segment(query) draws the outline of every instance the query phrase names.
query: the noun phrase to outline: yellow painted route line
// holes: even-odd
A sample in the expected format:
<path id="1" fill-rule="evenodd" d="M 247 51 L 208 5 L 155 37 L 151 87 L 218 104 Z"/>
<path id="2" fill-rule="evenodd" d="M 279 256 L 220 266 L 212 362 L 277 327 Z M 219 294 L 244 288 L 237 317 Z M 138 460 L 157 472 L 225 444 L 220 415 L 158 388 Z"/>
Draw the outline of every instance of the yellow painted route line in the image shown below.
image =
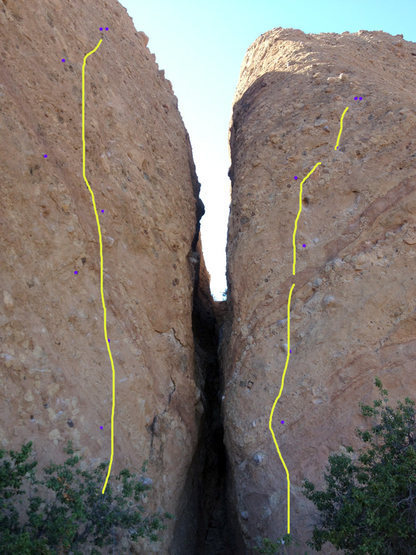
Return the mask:
<path id="1" fill-rule="evenodd" d="M 290 309 L 292 293 L 295 286 L 293 282 L 289 294 L 287 308 L 287 355 L 284 370 L 282 376 L 280 389 L 278 394 L 274 401 L 270 414 L 269 421 L 269 429 L 272 435 L 277 452 L 286 472 L 287 482 L 287 533 L 290 534 L 290 476 L 289 471 L 281 453 L 272 425 L 272 421 L 277 403 L 283 391 L 285 377 L 290 357 Z M 292 239 L 293 249 L 293 275 L 295 275 L 296 259 L 296 237 L 297 225 L 302 209 L 302 200 L 303 184 L 322 162 L 318 162 L 300 183 L 299 200 L 299 209 L 295 221 Z M 343 125 L 343 119 L 348 107 L 346 107 L 340 119 L 340 130 L 338 136 L 336 145 L 334 149 L 336 150 L 339 143 Z"/>
<path id="2" fill-rule="evenodd" d="M 300 184 L 299 203 L 299 208 L 297 216 L 295 222 L 292 242 L 293 244 L 293 275 L 295 275 L 296 257 L 296 250 L 295 239 L 297 228 L 298 219 L 299 219 L 302 209 L 302 198 L 303 184 L 321 163 L 322 162 L 318 162 L 302 181 Z"/>
<path id="3" fill-rule="evenodd" d="M 343 127 L 343 119 L 345 114 L 349 108 L 348 106 L 347 106 L 344 111 L 341 117 L 340 122 L 340 129 L 335 147 L 333 148 L 336 150 L 338 146 L 339 142 Z"/>
<path id="4" fill-rule="evenodd" d="M 292 284 L 289 294 L 287 309 L 287 354 L 286 361 L 282 377 L 280 390 L 278 395 L 275 400 L 272 407 L 269 419 L 269 428 L 273 438 L 274 443 L 281 461 L 285 469 L 287 478 L 287 533 L 290 534 L 290 478 L 288 469 L 282 456 L 272 427 L 272 421 L 276 405 L 282 393 L 284 385 L 284 381 L 287 368 L 290 356 L 290 310 L 291 298 L 292 294 L 295 284 Z"/>
<path id="5" fill-rule="evenodd" d="M 91 51 L 85 55 L 82 68 L 82 132 L 83 154 L 83 177 L 86 184 L 91 195 L 97 225 L 100 248 L 100 286 L 103 311 L 103 317 L 104 335 L 111 364 L 112 372 L 112 401 L 111 424 L 111 453 L 109 466 L 102 492 L 104 494 L 111 471 L 113 461 L 114 449 L 114 423 L 115 401 L 115 374 L 114 363 L 107 334 L 107 319 L 103 285 L 103 247 L 101 229 L 95 199 L 94 193 L 89 184 L 87 179 L 85 170 L 86 158 L 85 131 L 85 68 L 87 58 L 97 50 L 103 40 L 101 38 L 96 47 Z"/>

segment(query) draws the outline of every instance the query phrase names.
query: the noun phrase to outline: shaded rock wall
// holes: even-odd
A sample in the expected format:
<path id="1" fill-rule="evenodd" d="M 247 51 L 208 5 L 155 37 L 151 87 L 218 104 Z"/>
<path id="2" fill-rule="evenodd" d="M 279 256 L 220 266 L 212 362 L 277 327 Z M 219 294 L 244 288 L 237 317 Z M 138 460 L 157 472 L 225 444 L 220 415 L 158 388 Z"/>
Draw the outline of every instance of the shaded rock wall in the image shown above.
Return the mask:
<path id="1" fill-rule="evenodd" d="M 196 381 L 192 319 L 193 292 L 196 273 L 192 252 L 198 242 L 199 219 L 203 212 L 189 141 L 172 88 L 147 48 L 147 36 L 136 31 L 124 8 L 113 0 L 98 2 L 57 2 L 53 0 L 7 1 L 0 2 L 0 122 L 2 138 L 0 152 L 2 207 L 0 239 L 1 267 L 1 366 L 0 441 L 3 448 L 16 448 L 31 438 L 40 464 L 63 460 L 62 448 L 70 438 L 89 464 L 109 459 L 112 373 L 104 337 L 99 275 L 100 264 L 98 234 L 90 195 L 82 177 L 81 106 L 81 74 L 83 58 L 103 38 L 100 48 L 86 60 L 86 174 L 95 195 L 103 235 L 104 281 L 108 328 L 116 374 L 115 443 L 112 476 L 125 466 L 139 472 L 143 459 L 149 459 L 149 475 L 154 481 L 154 490 L 149 499 L 149 508 L 162 507 L 178 517 L 179 500 L 198 439 L 198 427 L 202 406 Z M 154 549 L 166 553 L 172 537 L 173 521 L 165 534 L 165 542 Z"/>
<path id="2" fill-rule="evenodd" d="M 291 478 L 291 533 L 301 541 L 310 536 L 316 517 L 314 506 L 301 495 L 302 479 L 307 478 L 322 486 L 324 468 L 329 454 L 347 444 L 357 445 L 354 429 L 367 423 L 360 415 L 358 402 L 370 403 L 376 393 L 374 377 L 379 376 L 390 393 L 392 403 L 416 390 L 416 180 L 416 44 L 381 32 L 306 35 L 302 31 L 279 28 L 264 34 L 249 48 L 243 63 L 235 100 L 231 131 L 232 197 L 227 246 L 227 270 L 230 316 L 226 318 L 220 349 L 225 382 L 223 406 L 226 445 L 232 468 L 238 523 L 248 553 L 257 535 L 275 538 L 286 533 L 286 475 L 268 428 L 270 410 L 280 388 L 287 350 L 287 305 L 290 286 L 295 283 L 291 306 L 291 353 L 282 396 L 277 404 L 273 427 Z M 305 183 L 296 239 L 297 258 L 296 275 L 292 276 L 292 237 L 299 204 L 299 183 L 318 161 L 322 163 Z M 338 150 L 334 151 L 344 107 L 348 106 Z"/>
<path id="3" fill-rule="evenodd" d="M 226 308 L 226 303 L 212 301 L 209 285 L 210 278 L 202 256 L 200 241 L 194 254 L 198 264 L 198 280 L 194 290 L 193 321 L 197 374 L 196 378 L 204 410 L 200 423 L 198 445 L 188 472 L 187 480 L 181 499 L 181 517 L 177 521 L 174 538 L 172 555 L 193 554 L 204 555 L 236 553 L 236 539 L 230 524 L 235 520 L 229 497 L 228 462 L 223 439 L 223 428 L 221 410 L 221 390 L 222 378 L 218 354 L 221 316 Z"/>

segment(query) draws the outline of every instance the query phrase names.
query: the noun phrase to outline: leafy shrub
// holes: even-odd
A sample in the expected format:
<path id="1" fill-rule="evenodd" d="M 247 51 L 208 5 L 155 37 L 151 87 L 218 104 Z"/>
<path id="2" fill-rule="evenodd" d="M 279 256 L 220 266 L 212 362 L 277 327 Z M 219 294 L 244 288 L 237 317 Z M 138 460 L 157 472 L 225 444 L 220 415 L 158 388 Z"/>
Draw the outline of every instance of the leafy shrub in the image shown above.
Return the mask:
<path id="1" fill-rule="evenodd" d="M 145 510 L 141 504 L 147 491 L 151 489 L 150 480 L 144 477 L 139 478 L 127 469 L 122 470 L 115 480 L 109 480 L 105 493 L 101 493 L 107 464 L 103 463 L 91 471 L 82 470 L 78 467 L 82 457 L 75 455 L 70 441 L 65 451 L 69 456 L 62 465 L 52 463 L 43 469 L 43 475 L 40 479 L 35 476 L 36 461 L 26 462 L 31 454 L 32 441 L 22 446 L 20 453 L 10 450 L 7 457 L 5 450 L 0 450 L 0 552 L 6 555 L 18 553 L 22 555 L 68 553 L 101 553 L 93 546 L 100 547 L 114 543 L 117 532 L 126 531 L 129 538 L 134 542 L 140 537 L 155 542 L 159 539 L 157 532 L 166 528 L 163 520 L 173 517 L 167 513 L 144 514 Z M 26 518 L 22 518 L 16 503 L 25 495 Z M 21 484 L 34 486 L 35 495 L 26 495 Z M 141 471 L 146 473 L 146 462 Z"/>
<path id="2" fill-rule="evenodd" d="M 258 545 L 254 547 L 254 550 L 264 555 L 274 555 L 280 553 L 286 553 L 286 546 L 293 545 L 293 544 L 298 545 L 300 544 L 294 540 L 293 535 L 289 534 L 285 534 L 285 535 L 278 539 L 273 541 L 266 537 L 257 539 Z"/>
<path id="3" fill-rule="evenodd" d="M 376 555 L 395 554 L 416 554 L 416 444 L 415 403 L 407 397 L 404 404 L 399 401 L 396 410 L 388 406 L 388 392 L 384 389 L 380 380 L 376 378 L 375 383 L 383 398 L 373 402 L 373 407 L 360 404 L 362 416 L 375 418 L 377 423 L 368 431 L 355 430 L 357 434 L 369 447 L 361 451 L 358 457 L 353 458 L 354 450 L 349 446 L 346 453 L 329 455 L 329 472 L 325 475 L 326 491 L 317 491 L 311 482 L 304 480 L 304 495 L 316 505 L 320 513 L 321 524 L 313 530 L 313 539 L 307 544 L 319 551 L 325 542 L 329 542 L 339 549 L 344 549 L 346 554 L 367 554 Z"/>

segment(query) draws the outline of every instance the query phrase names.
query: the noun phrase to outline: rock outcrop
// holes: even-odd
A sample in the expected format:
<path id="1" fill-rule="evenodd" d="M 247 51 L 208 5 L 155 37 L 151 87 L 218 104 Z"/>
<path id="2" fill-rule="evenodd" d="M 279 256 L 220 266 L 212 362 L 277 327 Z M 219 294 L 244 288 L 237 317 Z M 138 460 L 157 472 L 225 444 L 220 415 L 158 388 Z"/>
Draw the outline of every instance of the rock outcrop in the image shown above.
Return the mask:
<path id="1" fill-rule="evenodd" d="M 185 487 L 181 499 L 180 512 L 181 516 L 177 521 L 171 555 L 195 554 L 202 555 L 227 555 L 235 552 L 238 541 L 237 531 L 231 529 L 231 522 L 236 519 L 230 501 L 230 482 L 228 473 L 229 465 L 223 440 L 223 429 L 221 411 L 221 402 L 222 378 L 217 347 L 219 340 L 222 315 L 227 309 L 227 302 L 213 302 L 209 285 L 209 277 L 199 244 L 197 246 L 200 263 L 193 304 L 193 324 L 197 373 L 197 386 L 200 391 L 204 411 L 200 424 L 198 445 L 189 469 Z"/>
<path id="2" fill-rule="evenodd" d="M 358 405 L 373 400 L 375 375 L 380 377 L 394 402 L 416 388 L 416 184 L 416 44 L 379 32 L 307 35 L 303 31 L 278 28 L 263 35 L 247 50 L 236 95 L 231 133 L 232 193 L 227 252 L 228 301 L 212 302 L 199 236 L 199 221 L 204 211 L 190 145 L 172 88 L 147 48 L 147 35 L 136 31 L 125 10 L 116 1 L 59 3 L 54 0 L 2 0 L 0 7 L 0 164 L 2 174 L 0 336 L 0 448 L 15 449 L 32 439 L 39 464 L 64 460 L 63 448 L 70 439 L 87 466 L 110 459 L 112 372 L 104 336 L 100 284 L 100 250 L 95 213 L 82 171 L 83 151 L 81 127 L 83 59 L 103 39 L 86 64 L 86 175 L 93 190 L 102 233 L 107 327 L 115 368 L 115 443 L 112 475 L 127 467 L 138 472 L 146 458 L 153 487 L 147 508 L 161 508 L 174 514 L 160 545 L 136 544 L 135 553 L 252 553 L 258 537 L 276 538 L 287 532 L 286 475 L 269 431 L 269 414 L 280 388 L 288 349 L 290 356 L 282 394 L 273 417 L 273 428 L 291 478 L 291 532 L 303 549 L 318 515 L 301 492 L 304 477 L 322 486 L 327 455 L 357 441 L 353 429 L 364 424 Z M 299 183 L 319 161 L 320 165 L 304 184 L 296 236 L 296 274 L 292 275 L 294 226 L 299 207 Z M 293 283 L 290 344 L 287 335 L 287 297 Z M 347 106 L 338 150 L 339 119 Z"/>
<path id="3" fill-rule="evenodd" d="M 360 415 L 359 402 L 370 403 L 375 397 L 374 377 L 378 375 L 389 392 L 392 404 L 416 389 L 416 185 L 416 44 L 379 32 L 308 35 L 299 30 L 277 28 L 259 37 L 246 53 L 236 94 L 231 132 L 232 170 L 232 197 L 227 246 L 229 316 L 224 325 L 221 350 L 225 384 L 223 406 L 226 445 L 231 465 L 238 528 L 245 542 L 244 552 L 250 552 L 257 536 L 279 537 L 286 532 L 286 475 L 269 431 L 269 414 L 280 387 L 287 354 L 287 308 L 290 286 L 295 283 L 291 306 L 290 357 L 282 395 L 277 404 L 272 425 L 291 479 L 291 533 L 302 542 L 292 553 L 303 552 L 317 516 L 313 505 L 300 493 L 304 477 L 321 486 L 328 455 L 346 445 L 358 446 L 354 429 L 367 423 Z M 296 234 L 297 272 L 292 276 L 294 223 L 299 209 L 299 183 L 319 161 L 320 165 L 303 185 L 302 209 Z M 335 150 L 342 113 L 347 106 L 339 148 Z"/>
<path id="4" fill-rule="evenodd" d="M 31 438 L 39 464 L 64 460 L 63 448 L 69 438 L 88 465 L 110 459 L 110 420 L 112 405 L 112 372 L 103 332 L 103 312 L 100 293 L 100 259 L 98 235 L 91 197 L 82 176 L 81 91 L 83 58 L 103 39 L 99 49 L 87 59 L 85 76 L 86 174 L 94 193 L 103 236 L 104 282 L 108 333 L 115 365 L 115 443 L 112 476 L 126 466 L 139 473 L 144 458 L 149 460 L 148 474 L 154 483 L 149 508 L 161 507 L 180 519 L 179 502 L 198 439 L 199 422 L 203 409 L 196 378 L 192 316 L 194 285 L 199 268 L 198 253 L 199 219 L 203 212 L 189 141 L 170 82 L 166 80 L 146 46 L 149 39 L 135 29 L 126 12 L 115 0 L 99 2 L 36 0 L 25 2 L 6 0 L 0 3 L 0 121 L 2 138 L 0 152 L 2 204 L 1 225 L 1 362 L 0 447 L 14 450 Z M 174 520 L 164 535 L 165 541 L 153 549 L 166 553 L 173 536 Z"/>

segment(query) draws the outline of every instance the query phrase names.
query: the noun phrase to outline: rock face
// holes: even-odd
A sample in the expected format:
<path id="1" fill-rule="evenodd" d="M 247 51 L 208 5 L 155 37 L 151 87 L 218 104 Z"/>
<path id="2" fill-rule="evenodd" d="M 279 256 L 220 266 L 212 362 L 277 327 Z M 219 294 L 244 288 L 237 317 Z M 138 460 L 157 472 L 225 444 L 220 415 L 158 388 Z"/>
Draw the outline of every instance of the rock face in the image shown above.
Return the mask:
<path id="1" fill-rule="evenodd" d="M 103 331 L 103 312 L 100 293 L 100 259 L 97 227 L 90 195 L 82 176 L 81 91 L 83 57 L 104 39 L 98 50 L 87 59 L 85 75 L 86 175 L 94 192 L 103 237 L 104 291 L 107 310 L 107 326 L 115 367 L 115 443 L 112 476 L 126 466 L 138 472 L 144 459 L 149 459 L 148 474 L 155 484 L 148 504 L 178 514 L 179 501 L 196 445 L 202 405 L 196 384 L 192 311 L 195 278 L 198 272 L 197 245 L 202 206 L 189 142 L 172 88 L 147 48 L 147 36 L 136 31 L 124 8 L 115 1 L 59 3 L 53 0 L 3 1 L 0 8 L 0 120 L 2 138 L 0 152 L 2 201 L 1 228 L 1 364 L 0 447 L 14 450 L 31 438 L 39 464 L 64 460 L 63 448 L 69 438 L 88 464 L 110 459 L 110 422 L 112 403 L 112 372 Z M 174 521 L 164 534 L 165 542 L 153 549 L 166 553 L 173 535 Z"/>
<path id="2" fill-rule="evenodd" d="M 416 388 L 416 194 L 414 168 L 416 157 L 416 45 L 380 32 L 306 35 L 302 31 L 277 29 L 263 35 L 248 49 L 237 90 L 231 135 L 233 189 L 228 242 L 228 301 L 213 303 L 199 238 L 199 221 L 204 212 L 189 141 L 172 88 L 147 48 L 147 36 L 135 30 L 130 17 L 116 1 L 58 3 L 54 0 L 3 0 L 0 9 L 0 165 L 2 174 L 1 255 L 0 448 L 15 449 L 32 439 L 39 464 L 64 461 L 63 448 L 70 439 L 88 466 L 110 458 L 112 371 L 105 342 L 100 287 L 100 247 L 92 200 L 82 175 L 82 67 L 84 56 L 102 42 L 86 62 L 86 175 L 93 190 L 103 239 L 103 288 L 107 311 L 107 330 L 114 361 L 116 393 L 113 476 L 126 466 L 139 473 L 144 458 L 149 460 L 149 475 L 154 485 L 147 507 L 174 513 L 161 544 L 135 546 L 139 553 L 252 553 L 257 536 L 280 537 L 287 529 L 286 475 L 269 431 L 269 414 L 281 386 L 288 348 L 290 356 L 282 392 L 272 423 L 291 480 L 291 532 L 304 548 L 317 516 L 300 491 L 304 477 L 320 485 L 328 455 L 348 444 L 357 445 L 353 429 L 364 424 L 357 404 L 372 402 L 378 375 L 394 401 Z M 290 347 L 287 335 L 287 300 L 292 284 Z M 296 234 L 296 273 L 292 275 L 294 225 L 301 205 Z M 299 206 L 300 183 L 318 162 L 317 170 L 305 181 Z M 348 105 L 337 150 L 341 115 Z"/>
<path id="3" fill-rule="evenodd" d="M 264 34 L 249 48 L 243 63 L 235 101 L 231 132 L 232 194 L 227 253 L 230 315 L 226 319 L 222 336 L 221 354 L 225 384 L 223 406 L 226 445 L 231 464 L 238 524 L 245 546 L 242 551 L 249 553 L 256 536 L 278 537 L 286 533 L 287 492 L 285 472 L 269 431 L 270 410 L 279 392 L 288 349 L 287 312 L 289 290 L 294 282 L 290 315 L 290 355 L 283 391 L 273 418 L 273 428 L 291 480 L 291 533 L 302 542 L 292 553 L 303 553 L 317 516 L 313 505 L 300 493 L 304 477 L 323 487 L 323 474 L 328 455 L 346 445 L 358 446 L 354 429 L 368 424 L 360 415 L 359 402 L 371 403 L 376 394 L 373 378 L 378 375 L 389 392 L 392 405 L 416 389 L 416 196 L 415 177 L 416 147 L 416 44 L 381 32 L 306 35 L 302 31 L 279 28 Z M 303 184 L 302 210 L 296 231 L 296 275 L 292 275 L 294 223 L 299 209 L 300 181 L 320 162 L 316 170 Z M 335 150 L 342 113 L 347 106 L 339 148 Z"/>
<path id="4" fill-rule="evenodd" d="M 192 319 L 195 341 L 195 354 L 198 371 L 196 384 L 201 392 L 201 399 L 204 409 L 200 424 L 198 445 L 188 472 L 186 483 L 181 499 L 180 512 L 181 516 L 177 521 L 171 555 L 193 554 L 198 555 L 227 555 L 235 552 L 238 541 L 237 531 L 231 528 L 230 523 L 234 520 L 233 509 L 229 502 L 230 492 L 228 470 L 229 466 L 223 441 L 223 432 L 220 391 L 222 387 L 218 352 L 217 348 L 223 314 L 227 309 L 227 302 L 213 302 L 210 291 L 208 273 L 198 243 L 197 247 L 200 260 L 198 278 L 195 288 Z"/>

